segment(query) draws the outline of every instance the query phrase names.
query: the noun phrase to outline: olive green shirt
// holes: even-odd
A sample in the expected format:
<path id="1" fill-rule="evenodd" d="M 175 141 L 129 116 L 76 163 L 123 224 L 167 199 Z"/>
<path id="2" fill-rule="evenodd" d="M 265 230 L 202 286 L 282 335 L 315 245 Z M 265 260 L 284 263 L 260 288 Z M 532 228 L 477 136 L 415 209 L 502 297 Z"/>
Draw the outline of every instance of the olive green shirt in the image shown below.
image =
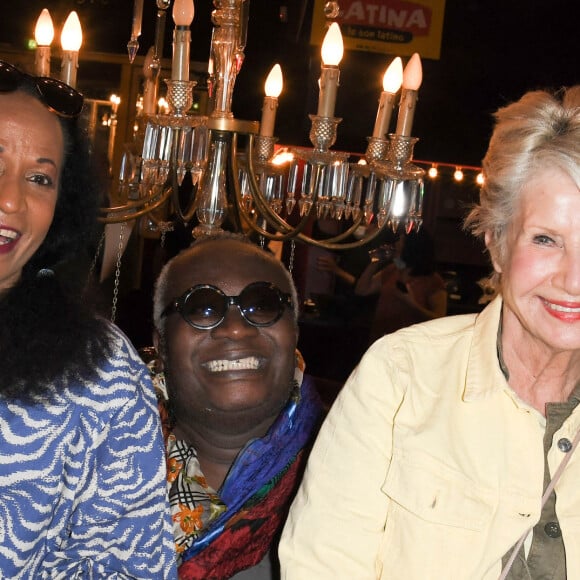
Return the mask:
<path id="1" fill-rule="evenodd" d="M 519 553 L 511 568 L 506 580 L 566 580 L 566 555 L 560 527 L 555 509 L 556 503 L 556 494 L 554 490 L 542 508 L 540 520 L 534 527 L 531 545 L 526 558 L 524 544 L 520 549 Z M 544 439 L 544 491 L 549 484 L 551 477 L 548 466 L 547 455 L 551 447 L 554 433 L 558 431 L 580 401 L 580 383 L 578 383 L 567 402 L 551 403 L 546 404 L 546 425 Z M 502 370 L 508 380 L 509 373 L 504 363 L 501 348 L 501 323 L 498 335 L 498 356 Z M 557 443 L 560 450 L 565 451 L 571 448 L 572 442 L 562 437 Z M 504 556 L 503 561 L 504 567 L 511 555 L 511 551 Z"/>

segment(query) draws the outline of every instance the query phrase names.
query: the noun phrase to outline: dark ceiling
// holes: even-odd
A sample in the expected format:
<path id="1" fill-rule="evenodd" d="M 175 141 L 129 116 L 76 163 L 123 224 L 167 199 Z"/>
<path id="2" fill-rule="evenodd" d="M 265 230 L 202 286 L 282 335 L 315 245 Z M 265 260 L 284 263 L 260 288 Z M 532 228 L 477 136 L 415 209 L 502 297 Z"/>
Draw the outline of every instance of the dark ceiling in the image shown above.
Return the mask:
<path id="1" fill-rule="evenodd" d="M 555 88 L 580 82 L 580 52 L 577 27 L 580 15 L 580 1 L 572 0 L 447 0 L 440 61 L 423 60 L 424 77 L 416 112 L 413 133 L 421 139 L 415 150 L 416 158 L 458 164 L 479 165 L 491 130 L 493 111 L 532 88 Z M 237 81 L 234 97 L 234 113 L 240 118 L 259 119 L 264 78 L 274 62 L 281 62 L 285 77 L 285 90 L 280 99 L 276 129 L 281 142 L 306 143 L 309 126 L 307 113 L 315 113 L 319 64 L 318 52 L 308 45 L 313 0 L 251 0 L 250 29 L 245 63 Z M 25 47 L 41 8 L 48 7 L 56 24 L 62 23 L 70 10 L 77 10 L 84 29 L 84 45 L 96 51 L 125 53 L 131 21 L 132 0 L 27 0 L 25 9 L 18 3 L 5 0 L 0 28 L 0 46 Z M 335 148 L 362 152 L 366 146 L 366 136 L 372 132 L 383 72 L 394 55 L 348 52 L 341 64 L 341 79 L 335 115 L 345 118 L 339 127 L 339 138 Z M 206 62 L 209 49 L 211 0 L 196 0 L 196 14 L 192 29 L 192 59 Z M 155 6 L 153 0 L 145 0 L 144 20 L 140 54 L 144 54 L 153 41 Z M 165 56 L 170 56 L 171 22 L 167 29 Z M 286 7 L 288 19 L 284 22 L 279 19 L 280 7 Z"/>

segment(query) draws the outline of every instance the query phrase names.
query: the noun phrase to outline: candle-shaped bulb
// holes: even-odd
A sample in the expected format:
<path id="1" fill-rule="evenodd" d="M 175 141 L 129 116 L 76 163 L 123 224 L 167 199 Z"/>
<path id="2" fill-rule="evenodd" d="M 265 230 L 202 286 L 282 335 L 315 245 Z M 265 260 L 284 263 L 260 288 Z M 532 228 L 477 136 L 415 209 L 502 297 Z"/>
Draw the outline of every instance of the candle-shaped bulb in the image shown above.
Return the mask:
<path id="1" fill-rule="evenodd" d="M 72 11 L 67 18 L 63 27 L 61 35 L 61 44 L 64 51 L 78 52 L 82 43 L 82 28 L 76 11 Z"/>
<path id="2" fill-rule="evenodd" d="M 414 53 L 404 69 L 403 76 L 403 80 L 402 84 L 404 89 L 413 90 L 417 91 L 420 87 L 422 82 L 422 67 L 420 57 L 418 53 Z"/>
<path id="3" fill-rule="evenodd" d="M 78 65 L 78 52 L 82 43 L 82 31 L 79 19 L 76 12 L 72 11 L 67 18 L 63 27 L 61 35 L 61 43 L 63 51 L 61 70 L 61 79 L 67 84 L 76 88 L 76 77 Z"/>
<path id="4" fill-rule="evenodd" d="M 322 60 L 325 65 L 334 66 L 338 66 L 343 57 L 344 49 L 343 40 L 339 25 L 334 21 L 329 28 L 322 43 L 321 54 Z"/>
<path id="5" fill-rule="evenodd" d="M 189 81 L 189 70 L 190 48 L 191 36 L 189 27 L 194 18 L 194 7 L 193 0 L 175 0 L 173 7 L 173 19 L 176 25 L 174 30 L 173 41 L 172 80 L 177 81 Z"/>
<path id="6" fill-rule="evenodd" d="M 265 96 L 278 98 L 283 88 L 283 77 L 281 68 L 279 64 L 275 64 L 271 70 L 266 80 L 265 85 Z"/>
<path id="7" fill-rule="evenodd" d="M 396 57 L 391 63 L 387 69 L 383 77 L 383 90 L 390 93 L 397 93 L 401 87 L 403 80 L 403 71 L 402 62 L 400 57 Z"/>
<path id="8" fill-rule="evenodd" d="M 35 41 L 38 46 L 50 46 L 54 37 L 54 26 L 48 9 L 44 8 L 38 18 L 35 29 Z"/>
<path id="9" fill-rule="evenodd" d="M 377 138 L 384 139 L 389 127 L 391 116 L 395 103 L 396 94 L 400 89 L 403 79 L 403 69 L 400 57 L 396 57 L 391 63 L 387 69 L 383 77 L 383 91 L 380 98 L 378 110 L 372 137 Z"/>
<path id="10" fill-rule="evenodd" d="M 283 87 L 283 78 L 281 68 L 279 64 L 275 64 L 271 70 L 265 82 L 265 95 L 260 126 L 260 135 L 266 137 L 272 137 L 274 134 L 276 111 L 278 104 L 278 99 Z"/>
<path id="11" fill-rule="evenodd" d="M 50 76 L 50 72 L 51 50 L 50 46 L 54 37 L 54 26 L 48 9 L 44 8 L 41 12 L 37 20 L 35 28 L 35 39 L 37 47 L 35 53 L 35 70 L 37 76 Z"/>
<path id="12" fill-rule="evenodd" d="M 194 18 L 194 4 L 193 0 L 175 0 L 172 13 L 173 19 L 176 26 L 190 26 Z"/>
<path id="13" fill-rule="evenodd" d="M 396 134 L 407 137 L 411 136 L 411 131 L 415 110 L 418 92 L 420 86 L 422 81 L 422 70 L 421 61 L 418 53 L 414 53 L 404 69 L 402 86 L 403 86 L 399 108 L 399 115 L 397 121 Z"/>
<path id="14" fill-rule="evenodd" d="M 329 118 L 333 116 L 339 79 L 339 72 L 338 65 L 342 59 L 344 51 L 343 40 L 339 25 L 334 21 L 329 28 L 322 43 L 321 54 L 323 64 L 321 74 L 319 81 L 319 98 L 317 116 Z"/>

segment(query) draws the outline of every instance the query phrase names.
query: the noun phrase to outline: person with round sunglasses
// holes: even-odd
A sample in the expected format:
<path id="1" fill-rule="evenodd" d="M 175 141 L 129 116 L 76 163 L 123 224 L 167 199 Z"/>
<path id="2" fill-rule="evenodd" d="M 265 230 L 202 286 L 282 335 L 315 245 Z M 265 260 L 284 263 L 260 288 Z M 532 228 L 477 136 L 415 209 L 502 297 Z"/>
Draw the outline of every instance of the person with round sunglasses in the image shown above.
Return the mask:
<path id="1" fill-rule="evenodd" d="M 168 487 L 180 579 L 231 578 L 238 580 L 270 580 L 280 575 L 276 556 L 277 538 L 304 467 L 306 452 L 318 426 L 322 406 L 312 382 L 304 373 L 304 364 L 296 349 L 298 336 L 298 298 L 291 275 L 277 258 L 239 234 L 226 233 L 201 238 L 166 264 L 157 280 L 154 299 L 155 344 L 159 358 L 154 380 L 169 397 L 161 403 L 167 439 Z"/>
<path id="2" fill-rule="evenodd" d="M 0 375 L 0 577 L 29 579 L 48 578 L 115 578 L 170 579 L 177 578 L 162 465 L 163 447 L 155 396 L 148 372 L 126 337 L 115 327 L 96 315 L 78 289 L 89 271 L 78 264 L 90 262 L 89 243 L 97 232 L 97 209 L 101 191 L 93 170 L 87 141 L 79 120 L 84 97 L 57 79 L 32 77 L 6 62 L 0 62 L 0 350 L 3 366 Z"/>

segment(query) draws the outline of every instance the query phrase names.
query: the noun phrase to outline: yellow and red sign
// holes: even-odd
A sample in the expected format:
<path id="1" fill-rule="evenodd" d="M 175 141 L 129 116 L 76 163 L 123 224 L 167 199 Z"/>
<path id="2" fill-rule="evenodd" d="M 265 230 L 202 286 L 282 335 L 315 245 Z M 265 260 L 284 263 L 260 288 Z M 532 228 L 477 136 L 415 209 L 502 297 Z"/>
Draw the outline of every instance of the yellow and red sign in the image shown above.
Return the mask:
<path id="1" fill-rule="evenodd" d="M 418 51 L 422 58 L 439 59 L 445 8 L 445 0 L 339 0 L 340 13 L 336 20 L 340 25 L 345 48 L 355 50 L 409 56 Z M 324 10 L 325 0 L 315 0 L 312 26 L 311 43 L 317 45 L 322 44 L 326 29 Z"/>

